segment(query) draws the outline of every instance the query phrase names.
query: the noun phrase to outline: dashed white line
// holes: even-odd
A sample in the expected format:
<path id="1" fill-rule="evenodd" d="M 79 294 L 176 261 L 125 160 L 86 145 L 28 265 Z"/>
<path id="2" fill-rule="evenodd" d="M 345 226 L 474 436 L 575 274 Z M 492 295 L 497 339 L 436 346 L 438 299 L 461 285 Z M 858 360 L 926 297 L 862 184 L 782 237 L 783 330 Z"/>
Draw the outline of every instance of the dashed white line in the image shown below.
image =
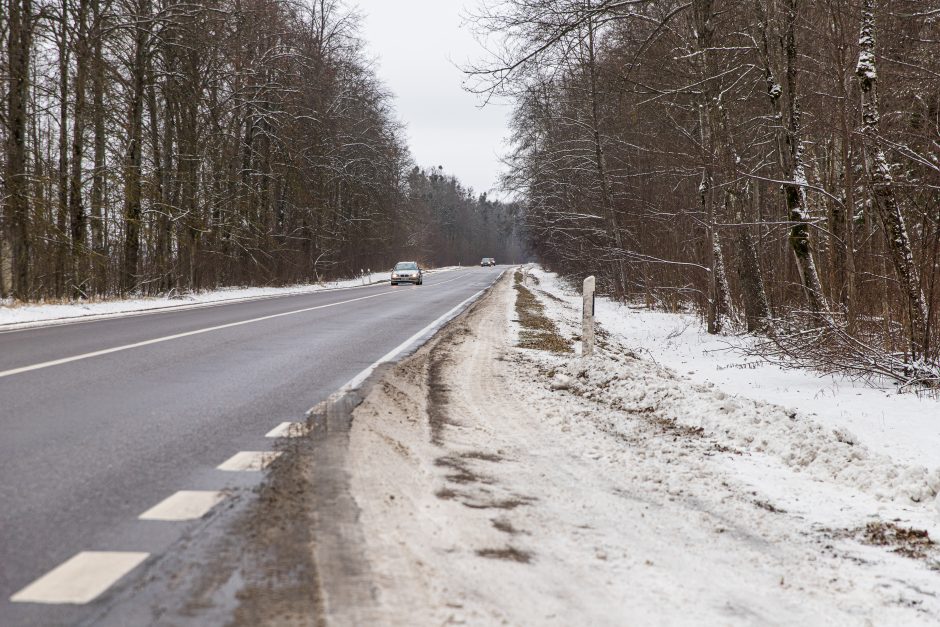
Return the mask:
<path id="1" fill-rule="evenodd" d="M 266 468 L 278 457 L 282 454 L 281 452 L 261 451 L 242 451 L 237 453 L 217 467 L 219 470 L 230 471 L 259 471 Z"/>
<path id="2" fill-rule="evenodd" d="M 200 519 L 225 498 L 225 493 L 220 491 L 188 491 L 184 490 L 175 493 L 141 514 L 138 518 L 142 520 L 165 521 L 183 521 Z"/>
<path id="3" fill-rule="evenodd" d="M 305 435 L 306 431 L 306 427 L 305 423 L 299 422 L 282 422 L 264 435 L 268 438 L 299 437 Z"/>
<path id="4" fill-rule="evenodd" d="M 104 592 L 122 577 L 143 562 L 150 555 L 144 552 L 84 551 L 79 553 L 16 593 L 10 598 L 11 602 L 25 602 L 49 604 L 84 604 L 92 601 Z"/>

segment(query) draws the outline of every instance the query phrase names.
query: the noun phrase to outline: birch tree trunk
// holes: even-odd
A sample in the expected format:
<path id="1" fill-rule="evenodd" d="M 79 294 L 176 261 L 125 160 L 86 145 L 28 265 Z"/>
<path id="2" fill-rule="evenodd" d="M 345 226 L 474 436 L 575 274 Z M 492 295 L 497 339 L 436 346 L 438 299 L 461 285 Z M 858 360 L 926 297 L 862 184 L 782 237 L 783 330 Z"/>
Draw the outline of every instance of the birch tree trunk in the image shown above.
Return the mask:
<path id="1" fill-rule="evenodd" d="M 868 142 L 866 149 L 866 163 L 874 205 L 883 225 L 887 249 L 898 278 L 899 285 L 906 302 L 911 356 L 915 359 L 929 357 L 929 343 L 927 335 L 928 314 L 924 296 L 911 248 L 910 240 L 901 210 L 894 191 L 892 177 L 884 150 L 879 145 L 880 114 L 877 96 L 877 75 L 875 51 L 875 39 L 876 31 L 874 18 L 875 0 L 863 0 L 859 44 L 860 49 L 856 72 L 860 82 L 862 98 L 863 133 Z"/>
<path id="2" fill-rule="evenodd" d="M 778 81 L 771 58 L 768 19 L 762 0 L 755 0 L 760 26 L 761 55 L 764 63 L 768 94 L 778 121 L 777 128 L 780 163 L 783 176 L 787 182 L 783 184 L 783 188 L 789 220 L 792 224 L 788 239 L 796 260 L 802 287 L 810 312 L 821 317 L 826 321 L 830 320 L 829 310 L 815 262 L 811 236 L 806 194 L 807 181 L 803 161 L 803 148 L 801 134 L 801 115 L 797 88 L 796 71 L 797 49 L 795 34 L 796 6 L 798 0 L 785 0 L 782 39 L 786 93 Z"/>
<path id="3" fill-rule="evenodd" d="M 701 60 L 700 65 L 701 80 L 703 84 L 700 105 L 705 114 L 700 116 L 703 162 L 702 180 L 699 189 L 701 207 L 707 223 L 707 255 L 710 269 L 708 323 L 708 333 L 719 334 L 725 330 L 725 320 L 730 317 L 732 310 L 730 292 L 722 250 L 717 230 L 714 194 L 714 170 L 716 155 L 717 97 L 713 86 L 712 55 L 711 50 L 714 32 L 713 0 L 694 0 L 692 7 L 697 39 L 696 43 Z"/>

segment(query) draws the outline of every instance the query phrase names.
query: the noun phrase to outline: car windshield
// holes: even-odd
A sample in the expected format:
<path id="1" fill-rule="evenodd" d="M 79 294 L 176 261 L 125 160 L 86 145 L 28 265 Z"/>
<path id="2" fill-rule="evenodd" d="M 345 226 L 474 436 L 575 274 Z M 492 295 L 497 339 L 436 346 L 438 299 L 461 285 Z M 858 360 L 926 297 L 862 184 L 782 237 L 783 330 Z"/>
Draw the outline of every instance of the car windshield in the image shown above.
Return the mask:
<path id="1" fill-rule="evenodd" d="M 396 270 L 416 270 L 419 268 L 415 262 L 400 262 L 393 268 Z"/>

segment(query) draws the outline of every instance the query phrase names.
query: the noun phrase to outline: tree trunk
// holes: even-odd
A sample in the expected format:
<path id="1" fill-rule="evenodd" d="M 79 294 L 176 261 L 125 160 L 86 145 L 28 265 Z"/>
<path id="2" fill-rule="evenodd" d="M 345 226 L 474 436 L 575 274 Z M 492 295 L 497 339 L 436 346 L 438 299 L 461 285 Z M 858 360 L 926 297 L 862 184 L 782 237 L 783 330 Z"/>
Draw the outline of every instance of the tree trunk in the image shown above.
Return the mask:
<path id="1" fill-rule="evenodd" d="M 86 269 L 86 216 L 83 202 L 82 185 L 85 125 L 86 121 L 86 88 L 88 57 L 87 19 L 88 7 L 88 0 L 78 0 L 76 52 L 75 60 L 76 72 L 74 87 L 74 109 L 71 169 L 69 192 L 69 206 L 73 287 L 76 296 L 86 297 L 87 291 L 84 285 Z"/>
<path id="2" fill-rule="evenodd" d="M 171 233 L 170 207 L 166 197 L 166 169 L 160 142 L 159 124 L 160 112 L 157 103 L 155 84 L 156 80 L 153 72 L 152 61 L 148 65 L 148 76 L 147 95 L 150 123 L 150 140 L 155 172 L 153 176 L 153 200 L 157 212 L 154 248 L 154 270 L 160 278 L 155 285 L 158 292 L 168 290 L 172 282 L 170 267 Z M 173 124 L 165 124 L 170 129 Z"/>
<path id="3" fill-rule="evenodd" d="M 6 189 L 6 218 L 9 224 L 9 238 L 11 242 L 11 254 L 12 294 L 16 299 L 27 300 L 30 293 L 30 214 L 26 160 L 27 115 L 26 109 L 30 76 L 30 56 L 32 48 L 32 0 L 8 0 L 8 15 L 7 52 L 10 85 L 7 94 L 7 115 L 8 133 L 6 139 L 5 179 Z"/>
<path id="4" fill-rule="evenodd" d="M 693 0 L 692 7 L 698 50 L 701 59 L 700 72 L 702 84 L 701 105 L 704 115 L 700 115 L 703 163 L 702 180 L 699 188 L 701 208 L 706 220 L 707 243 L 706 250 L 710 270 L 709 281 L 708 333 L 719 334 L 725 330 L 725 319 L 731 316 L 732 309 L 730 291 L 720 240 L 718 235 L 714 195 L 714 174 L 716 158 L 715 141 L 716 137 L 717 115 L 711 63 L 711 51 L 714 29 L 712 0 Z"/>
<path id="5" fill-rule="evenodd" d="M 930 357 L 927 333 L 927 308 L 918 273 L 914 261 L 908 234 L 900 206 L 894 193 L 892 177 L 885 153 L 878 143 L 880 116 L 877 95 L 877 78 L 875 48 L 874 0 L 863 0 L 859 45 L 860 49 L 856 73 L 860 82 L 862 98 L 863 133 L 868 142 L 866 149 L 866 166 L 870 181 L 873 203 L 883 224 L 887 249 L 898 278 L 899 285 L 906 303 L 911 356 L 915 359 Z"/>
<path id="6" fill-rule="evenodd" d="M 91 227 L 95 289 L 100 294 L 107 291 L 107 256 L 104 203 L 105 187 L 106 132 L 105 127 L 104 93 L 105 85 L 103 52 L 102 54 L 104 25 L 100 7 L 101 0 L 92 0 L 93 36 L 93 69 L 92 80 L 93 102 L 93 131 L 94 135 L 92 187 L 90 201 Z"/>
<path id="7" fill-rule="evenodd" d="M 787 181 L 783 186 L 788 218 L 792 224 L 788 240 L 795 257 L 803 291 L 810 312 L 826 322 L 830 322 L 830 314 L 820 279 L 815 265 L 806 196 L 807 181 L 803 161 L 803 148 L 801 134 L 800 106 L 797 91 L 796 71 L 797 49 L 795 36 L 796 0 L 785 0 L 784 33 L 782 39 L 786 86 L 786 94 L 778 82 L 772 65 L 766 12 L 762 0 L 755 1 L 760 27 L 760 50 L 763 60 L 769 97 L 777 117 L 782 123 L 778 125 L 779 156 L 782 174 Z M 782 98 L 785 94 L 785 106 Z"/>
<path id="8" fill-rule="evenodd" d="M 742 207 L 747 194 L 737 197 L 729 193 L 726 200 L 733 206 L 726 213 L 735 216 L 735 221 L 742 226 L 736 227 L 736 241 L 738 249 L 741 289 L 744 306 L 746 327 L 749 333 L 760 333 L 768 331 L 770 323 L 770 311 L 763 279 L 761 274 L 757 250 L 751 234 L 751 227 L 744 224 L 747 220 Z"/>
<path id="9" fill-rule="evenodd" d="M 595 55 L 595 35 L 593 19 L 588 19 L 588 61 L 590 77 L 592 127 L 596 169 L 601 188 L 602 205 L 614 238 L 614 243 L 617 248 L 615 255 L 617 267 L 615 294 L 622 295 L 626 293 L 627 287 L 626 275 L 622 258 L 624 247 L 621 228 L 613 202 L 601 132 L 597 84 L 597 67 Z"/>
<path id="10" fill-rule="evenodd" d="M 57 297 L 61 297 L 70 278 L 67 272 L 70 247 L 69 230 L 67 226 L 69 209 L 68 202 L 69 166 L 69 113 L 68 98 L 70 46 L 68 25 L 69 21 L 68 12 L 69 0 L 63 0 L 60 10 L 60 26 L 58 46 L 59 78 L 59 118 L 57 187 L 56 240 L 55 267 L 55 292 Z"/>
<path id="11" fill-rule="evenodd" d="M 138 283 L 140 239 L 141 201 L 141 170 L 144 85 L 146 73 L 146 59 L 147 31 L 143 22 L 149 18 L 149 0 L 140 0 L 139 23 L 136 29 L 133 64 L 131 68 L 131 98 L 128 110 L 128 142 L 126 150 L 124 167 L 125 207 L 124 215 L 125 225 L 124 253 L 122 279 L 122 291 L 126 293 L 134 289 Z"/>

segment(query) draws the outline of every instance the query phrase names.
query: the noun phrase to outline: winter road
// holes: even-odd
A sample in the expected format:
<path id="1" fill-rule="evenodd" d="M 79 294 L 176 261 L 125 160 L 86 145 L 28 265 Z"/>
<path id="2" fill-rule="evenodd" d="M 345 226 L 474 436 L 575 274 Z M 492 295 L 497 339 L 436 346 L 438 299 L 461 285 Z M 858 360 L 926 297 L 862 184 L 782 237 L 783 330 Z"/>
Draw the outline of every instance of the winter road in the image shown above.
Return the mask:
<path id="1" fill-rule="evenodd" d="M 0 625 L 89 624 L 119 593 L 124 600 L 146 594 L 149 566 L 188 545 L 179 538 L 200 532 L 200 517 L 236 491 L 256 485 L 262 473 L 246 472 L 268 462 L 274 438 L 264 436 L 283 423 L 302 420 L 307 410 L 454 307 L 493 283 L 501 269 L 471 268 L 427 276 L 423 287 L 380 285 L 37 328 L 0 333 L 0 591 Z"/>

